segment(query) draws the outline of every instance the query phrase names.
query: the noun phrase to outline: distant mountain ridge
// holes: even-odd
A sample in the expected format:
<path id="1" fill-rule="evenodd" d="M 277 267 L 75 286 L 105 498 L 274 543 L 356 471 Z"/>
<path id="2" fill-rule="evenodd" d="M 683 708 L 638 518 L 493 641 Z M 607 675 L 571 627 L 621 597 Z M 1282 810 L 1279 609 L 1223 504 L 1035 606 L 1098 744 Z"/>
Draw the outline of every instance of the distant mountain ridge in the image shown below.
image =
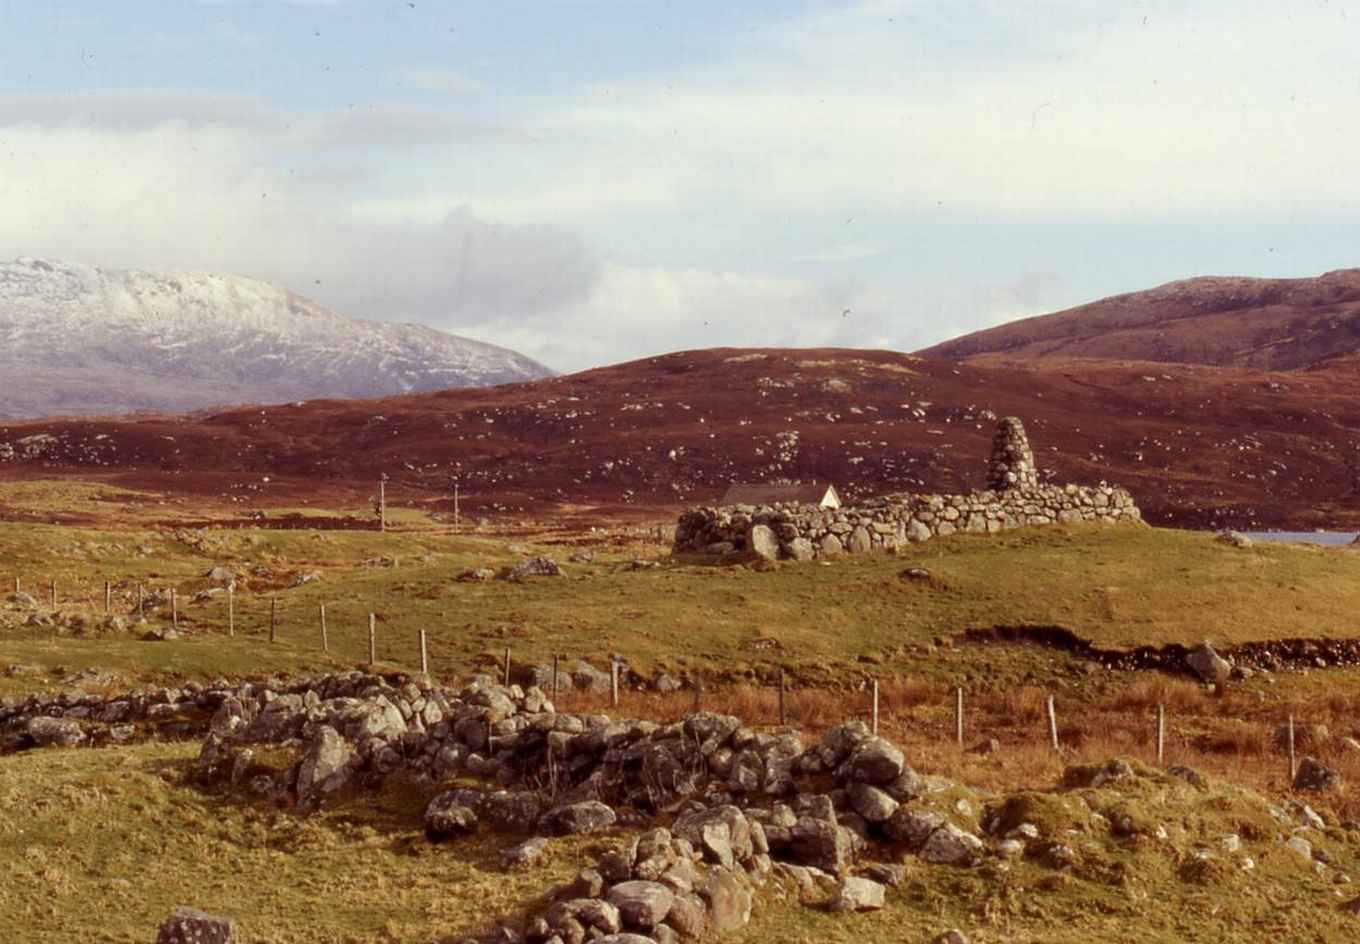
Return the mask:
<path id="1" fill-rule="evenodd" d="M 1148 290 L 1114 296 L 1055 313 L 1025 319 L 950 340 L 918 352 L 922 356 L 983 362 L 1083 358 L 1154 361 L 1277 370 L 1301 370 L 1360 352 L 1360 269 L 1343 269 L 1312 278 L 1270 279 L 1235 277 L 1203 277 L 1174 282 Z"/>
<path id="2" fill-rule="evenodd" d="M 305 297 L 267 282 L 227 275 L 111 270 L 67 262 L 22 258 L 0 268 L 0 417 L 129 412 L 139 410 L 188 410 L 233 403 L 262 403 L 334 397 L 359 398 L 531 380 L 553 375 L 548 368 L 514 351 L 417 325 L 365 321 L 340 315 Z"/>

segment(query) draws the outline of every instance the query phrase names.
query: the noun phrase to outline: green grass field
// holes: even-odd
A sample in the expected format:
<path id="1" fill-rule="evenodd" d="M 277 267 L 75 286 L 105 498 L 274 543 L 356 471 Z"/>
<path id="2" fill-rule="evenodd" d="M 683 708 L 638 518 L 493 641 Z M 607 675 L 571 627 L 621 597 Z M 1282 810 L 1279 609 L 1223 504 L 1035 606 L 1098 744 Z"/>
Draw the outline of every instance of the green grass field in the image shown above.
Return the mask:
<path id="1" fill-rule="evenodd" d="M 0 587 L 12 586 L 13 577 L 44 606 L 54 579 L 61 613 L 82 615 L 89 626 L 77 636 L 26 624 L 27 611 L 0 602 L 0 661 L 196 676 L 310 670 L 367 661 L 369 613 L 376 613 L 378 659 L 394 667 L 419 668 L 419 630 L 427 631 L 433 671 L 454 675 L 498 662 L 507 646 L 520 663 L 617 655 L 640 667 L 690 668 L 735 681 L 778 663 L 815 681 L 854 672 L 861 658 L 904 668 L 921 660 L 901 649 L 972 628 L 1019 624 L 1058 625 L 1106 647 L 1212 639 L 1219 643 L 1297 636 L 1351 636 L 1360 626 L 1360 556 L 1348 550 L 1269 545 L 1237 550 L 1208 535 L 1131 526 L 1074 526 L 1013 533 L 1002 537 L 954 536 L 903 553 L 780 566 L 769 572 L 696 560 L 672 560 L 660 545 L 598 546 L 594 563 L 566 564 L 571 546 L 514 538 L 446 534 L 263 530 L 115 531 L 0 524 Z M 115 583 L 114 612 L 132 610 L 137 581 L 150 590 L 176 587 L 187 638 L 163 644 L 99 630 L 105 580 Z M 455 578 L 467 567 L 510 565 L 524 553 L 548 553 L 564 563 L 565 577 L 465 584 Z M 238 635 L 228 639 L 226 594 L 195 602 L 194 595 L 213 586 L 203 574 L 220 564 L 244 574 L 234 602 Z M 321 653 L 318 608 L 326 605 L 331 655 Z M 278 606 L 278 642 L 267 644 L 271 604 Z M 656 568 L 633 570 L 630 563 L 639 553 L 660 562 Z M 907 567 L 927 567 L 930 580 L 903 579 Z M 169 624 L 168 605 L 150 615 L 152 625 Z M 317 579 L 294 587 L 304 573 Z"/>

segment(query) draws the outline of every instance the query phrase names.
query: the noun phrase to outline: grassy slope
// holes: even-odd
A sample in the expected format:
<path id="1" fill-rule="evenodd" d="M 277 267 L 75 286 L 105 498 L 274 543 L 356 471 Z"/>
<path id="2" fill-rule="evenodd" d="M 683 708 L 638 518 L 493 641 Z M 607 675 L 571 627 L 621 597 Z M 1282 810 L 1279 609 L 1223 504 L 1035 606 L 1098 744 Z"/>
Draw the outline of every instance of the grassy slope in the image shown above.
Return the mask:
<path id="1" fill-rule="evenodd" d="M 616 837 L 554 840 L 543 868 L 507 874 L 496 865 L 498 853 L 519 837 L 484 833 L 452 845 L 430 846 L 418 832 L 418 811 L 425 792 L 399 786 L 306 818 L 231 802 L 178 784 L 179 775 L 195 747 L 181 744 L 101 750 L 54 750 L 0 759 L 0 936 L 12 941 L 73 940 L 140 942 L 175 905 L 190 903 L 239 918 L 251 942 L 456 941 L 541 909 L 544 895 L 597 857 Z M 1069 833 L 1081 857 L 1070 879 L 1024 861 L 1007 873 L 992 865 L 977 871 L 928 866 L 908 858 L 908 880 L 881 914 L 838 916 L 767 897 L 750 928 L 728 939 L 734 944 L 773 940 L 797 942 L 924 941 L 946 926 L 964 927 L 975 942 L 1210 941 L 1341 940 L 1356 920 L 1336 910 L 1349 891 L 1322 879 L 1277 845 L 1259 799 L 1220 783 L 1204 795 L 1173 779 L 1153 776 L 1133 785 L 1037 799 L 1015 814 L 1053 834 Z M 1258 867 L 1249 873 L 1226 867 L 1196 878 L 1183 871 L 1186 861 L 1150 840 L 1117 839 L 1084 830 L 1090 810 L 1128 810 L 1142 822 L 1163 824 L 1182 835 L 1181 850 L 1198 841 L 1212 848 L 1226 832 L 1241 832 Z M 1355 860 L 1355 844 L 1334 830 L 1325 841 L 1340 868 Z"/>
<path id="2" fill-rule="evenodd" d="M 185 903 L 239 918 L 251 941 L 294 942 L 453 941 L 517 917 L 556 882 L 567 881 L 599 852 L 600 839 L 554 839 L 542 868 L 508 874 L 498 866 L 498 853 L 523 837 L 484 834 L 452 845 L 430 845 L 420 832 L 419 813 L 424 794 L 396 788 L 308 818 L 239 804 L 176 785 L 185 761 L 198 750 L 195 744 L 165 744 L 106 750 L 48 751 L 0 758 L 0 938 L 10 941 L 85 940 L 143 943 L 172 908 Z"/>
<path id="3" fill-rule="evenodd" d="M 996 538 L 957 536 L 913 548 L 899 556 L 875 555 L 823 564 L 785 565 L 770 573 L 667 559 L 660 568 L 634 571 L 627 566 L 638 549 L 661 558 L 660 546 L 605 549 L 593 564 L 567 565 L 568 577 L 515 582 L 459 583 L 453 577 L 466 566 L 504 566 L 518 558 L 507 539 L 422 533 L 263 531 L 150 532 L 85 530 L 52 526 L 0 525 L 0 588 L 20 574 L 26 588 L 45 601 L 47 580 L 56 578 L 63 610 L 98 619 L 105 579 L 178 587 L 185 625 L 200 636 L 167 644 L 141 643 L 124 634 L 90 638 L 54 637 L 50 629 L 16 625 L 25 614 L 0 602 L 0 660 L 203 675 L 308 670 L 367 658 L 367 613 L 379 614 L 379 659 L 406 668 L 418 666 L 418 629 L 428 630 L 433 669 L 461 673 L 512 648 L 517 662 L 618 653 L 643 666 L 666 661 L 738 676 L 753 666 L 782 662 L 813 676 L 855 671 L 854 659 L 875 653 L 909 668 L 897 647 L 974 627 L 1024 623 L 1061 625 L 1104 645 L 1351 635 L 1360 609 L 1360 556 L 1345 550 L 1260 545 L 1244 551 L 1218 543 L 1209 535 L 1126 526 L 1037 529 Z M 238 637 L 226 640 L 226 598 L 190 603 L 192 594 L 208 586 L 203 573 L 217 563 L 269 573 L 251 577 L 236 598 Z M 320 654 L 316 606 L 327 604 L 332 658 Z M 280 643 L 265 647 L 271 596 L 278 596 Z M 131 608 L 134 584 L 119 585 L 114 610 Z M 566 547 L 518 542 L 530 550 L 566 558 Z M 906 566 L 927 567 L 932 581 L 903 580 Z M 319 572 L 317 581 L 293 588 L 296 574 Z M 362 566 L 361 561 L 386 556 L 399 566 Z M 151 620 L 167 622 L 168 606 Z"/>

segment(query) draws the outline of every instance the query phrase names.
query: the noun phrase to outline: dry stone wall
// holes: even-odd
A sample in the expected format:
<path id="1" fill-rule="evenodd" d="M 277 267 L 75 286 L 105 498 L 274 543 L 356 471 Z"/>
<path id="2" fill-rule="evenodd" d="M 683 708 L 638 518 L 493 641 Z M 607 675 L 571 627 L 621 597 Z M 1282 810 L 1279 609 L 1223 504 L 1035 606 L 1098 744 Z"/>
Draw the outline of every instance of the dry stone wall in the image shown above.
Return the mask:
<path id="1" fill-rule="evenodd" d="M 841 554 L 886 550 L 960 532 L 984 534 L 1028 526 L 1100 520 L 1109 522 L 1139 520 L 1142 516 L 1129 491 L 1105 484 L 1096 486 L 1039 484 L 1036 464 L 1021 421 L 1010 416 L 999 423 L 988 468 L 989 489 L 962 495 L 900 493 L 873 498 L 857 505 L 833 510 L 805 504 L 740 505 L 691 509 L 679 517 L 674 550 L 713 553 L 744 551 L 769 559 L 809 560 Z"/>

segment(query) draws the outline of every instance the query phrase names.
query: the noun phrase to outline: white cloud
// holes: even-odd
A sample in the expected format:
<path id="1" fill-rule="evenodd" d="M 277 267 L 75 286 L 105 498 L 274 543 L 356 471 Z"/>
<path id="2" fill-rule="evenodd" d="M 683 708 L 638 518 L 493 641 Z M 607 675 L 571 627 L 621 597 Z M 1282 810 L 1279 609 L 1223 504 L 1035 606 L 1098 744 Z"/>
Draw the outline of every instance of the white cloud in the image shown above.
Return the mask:
<path id="1" fill-rule="evenodd" d="M 1054 272 L 1073 259 L 970 256 L 949 267 L 893 230 L 945 206 L 976 227 L 1020 221 L 1214 220 L 1249 213 L 1282 217 L 1352 208 L 1360 196 L 1350 157 L 1360 146 L 1360 129 L 1347 119 L 1360 103 L 1354 57 L 1360 26 L 1332 7 L 1200 5 L 1194 12 L 1156 0 L 1133 5 L 876 0 L 729 37 L 726 58 L 608 84 L 528 93 L 497 87 L 494 107 L 468 101 L 487 88 L 459 70 L 409 65 L 388 75 L 409 89 L 448 95 L 442 107 L 385 101 L 304 112 L 258 96 L 161 89 L 0 93 L 0 255 L 56 255 L 106 265 L 205 268 L 273 278 L 355 315 L 418 320 L 518 347 L 556 366 L 570 367 L 710 344 L 885 344 L 908 349 L 981 324 L 1042 311 L 1063 295 Z"/>

